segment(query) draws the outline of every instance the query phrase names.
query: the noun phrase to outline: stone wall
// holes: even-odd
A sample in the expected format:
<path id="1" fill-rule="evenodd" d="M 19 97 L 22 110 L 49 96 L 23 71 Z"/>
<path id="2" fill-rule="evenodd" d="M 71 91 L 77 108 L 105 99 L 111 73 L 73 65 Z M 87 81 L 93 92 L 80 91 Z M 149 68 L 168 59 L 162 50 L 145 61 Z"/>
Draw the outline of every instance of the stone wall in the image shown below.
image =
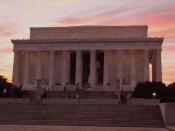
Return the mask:
<path id="1" fill-rule="evenodd" d="M 115 38 L 146 38 L 147 36 L 147 31 L 148 27 L 146 26 L 77 26 L 73 27 L 40 27 L 30 28 L 30 38 L 33 39 L 98 39 L 102 38 L 106 39 Z"/>
<path id="2" fill-rule="evenodd" d="M 168 126 L 175 126 L 175 103 L 161 103 L 160 106 L 161 112 L 164 119 L 165 125 Z"/>

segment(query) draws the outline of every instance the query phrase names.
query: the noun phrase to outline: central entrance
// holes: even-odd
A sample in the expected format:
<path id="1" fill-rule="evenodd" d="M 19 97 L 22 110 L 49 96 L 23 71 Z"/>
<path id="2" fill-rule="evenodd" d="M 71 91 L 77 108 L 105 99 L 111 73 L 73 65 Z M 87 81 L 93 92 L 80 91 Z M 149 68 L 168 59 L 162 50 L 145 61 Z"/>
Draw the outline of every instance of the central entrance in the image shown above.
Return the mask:
<path id="1" fill-rule="evenodd" d="M 83 52 L 82 56 L 83 54 L 83 75 L 82 73 L 83 79 L 83 84 L 87 84 L 88 82 L 90 71 L 90 52 Z"/>
<path id="2" fill-rule="evenodd" d="M 95 64 L 95 68 L 94 72 L 95 78 L 94 77 L 95 81 L 94 79 L 95 84 L 100 85 L 102 85 L 104 80 L 103 76 L 104 72 L 104 52 L 98 51 L 95 54 L 95 60 L 93 64 Z M 82 79 L 82 84 L 89 84 L 90 70 L 90 57 L 91 59 L 90 52 L 88 51 L 83 51 L 82 54 L 82 73 L 81 71 Z M 69 83 L 73 85 L 75 85 L 76 66 L 77 58 L 76 59 L 76 54 L 75 52 L 71 52 L 70 55 L 69 76 Z"/>

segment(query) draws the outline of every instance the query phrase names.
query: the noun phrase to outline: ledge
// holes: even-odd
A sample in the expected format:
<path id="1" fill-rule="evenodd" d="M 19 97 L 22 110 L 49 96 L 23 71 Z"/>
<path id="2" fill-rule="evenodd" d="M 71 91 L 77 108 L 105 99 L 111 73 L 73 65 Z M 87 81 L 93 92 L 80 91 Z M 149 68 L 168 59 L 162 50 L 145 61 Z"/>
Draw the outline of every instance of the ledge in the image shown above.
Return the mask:
<path id="1" fill-rule="evenodd" d="M 114 38 L 108 39 L 103 39 L 105 38 L 97 39 L 34 39 L 36 40 L 32 39 L 11 39 L 11 41 L 13 44 L 20 43 L 72 43 L 77 42 L 75 43 L 90 42 L 163 42 L 164 38 L 163 37 L 160 37 L 156 38 L 124 38 L 112 39 Z"/>

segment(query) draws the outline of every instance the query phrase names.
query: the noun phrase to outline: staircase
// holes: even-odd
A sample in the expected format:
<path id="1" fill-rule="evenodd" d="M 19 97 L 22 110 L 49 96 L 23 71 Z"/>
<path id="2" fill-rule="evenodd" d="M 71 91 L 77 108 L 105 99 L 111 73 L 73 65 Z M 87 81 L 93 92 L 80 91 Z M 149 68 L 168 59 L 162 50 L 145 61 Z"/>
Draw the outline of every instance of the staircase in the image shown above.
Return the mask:
<path id="1" fill-rule="evenodd" d="M 21 125 L 19 124 L 28 125 L 59 125 L 82 126 L 89 126 L 120 127 L 146 127 L 163 128 L 164 126 L 160 111 L 159 106 L 155 105 L 123 105 L 89 104 L 52 104 L 32 103 L 34 102 L 26 104 L 0 104 L 0 124 L 16 124 Z"/>

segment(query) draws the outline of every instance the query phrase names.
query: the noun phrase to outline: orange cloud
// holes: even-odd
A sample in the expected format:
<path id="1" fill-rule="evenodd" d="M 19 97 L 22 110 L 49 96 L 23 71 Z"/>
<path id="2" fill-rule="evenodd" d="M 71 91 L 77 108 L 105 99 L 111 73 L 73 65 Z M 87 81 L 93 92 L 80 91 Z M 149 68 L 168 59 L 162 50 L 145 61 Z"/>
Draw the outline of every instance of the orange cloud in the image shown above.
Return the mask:
<path id="1" fill-rule="evenodd" d="M 162 75 L 163 73 L 163 78 L 164 82 L 168 83 L 166 84 L 170 83 L 175 82 L 175 66 L 163 66 L 163 70 Z"/>

